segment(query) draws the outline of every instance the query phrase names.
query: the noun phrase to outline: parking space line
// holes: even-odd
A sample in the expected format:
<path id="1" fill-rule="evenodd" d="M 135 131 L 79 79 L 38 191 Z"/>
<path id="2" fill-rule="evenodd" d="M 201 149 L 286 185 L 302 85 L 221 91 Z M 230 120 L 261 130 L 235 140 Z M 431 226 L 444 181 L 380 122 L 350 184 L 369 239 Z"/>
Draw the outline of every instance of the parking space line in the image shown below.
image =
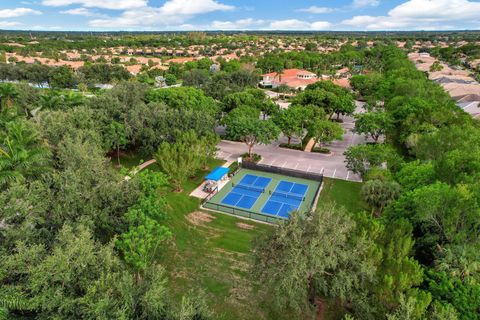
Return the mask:
<path id="1" fill-rule="evenodd" d="M 347 179 L 348 181 L 349 177 L 350 171 L 347 171 L 346 181 Z"/>
<path id="2" fill-rule="evenodd" d="M 299 167 L 299 163 L 298 161 L 294 169 L 297 169 L 298 165 Z"/>
<path id="3" fill-rule="evenodd" d="M 307 170 L 307 174 L 310 170 L 311 168 L 311 166 L 310 164 Z"/>
<path id="4" fill-rule="evenodd" d="M 337 170 L 336 167 L 333 173 L 332 178 L 335 178 L 335 175 Z"/>

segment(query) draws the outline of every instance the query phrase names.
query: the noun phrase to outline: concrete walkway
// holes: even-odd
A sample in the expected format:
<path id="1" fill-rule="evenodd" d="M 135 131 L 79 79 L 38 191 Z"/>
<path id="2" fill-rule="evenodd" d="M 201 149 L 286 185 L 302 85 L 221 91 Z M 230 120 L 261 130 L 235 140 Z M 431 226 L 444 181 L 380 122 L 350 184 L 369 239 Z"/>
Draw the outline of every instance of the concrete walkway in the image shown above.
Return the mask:
<path id="1" fill-rule="evenodd" d="M 311 152 L 315 145 L 316 144 L 314 139 L 310 139 L 306 146 L 304 150 L 306 152 Z"/>

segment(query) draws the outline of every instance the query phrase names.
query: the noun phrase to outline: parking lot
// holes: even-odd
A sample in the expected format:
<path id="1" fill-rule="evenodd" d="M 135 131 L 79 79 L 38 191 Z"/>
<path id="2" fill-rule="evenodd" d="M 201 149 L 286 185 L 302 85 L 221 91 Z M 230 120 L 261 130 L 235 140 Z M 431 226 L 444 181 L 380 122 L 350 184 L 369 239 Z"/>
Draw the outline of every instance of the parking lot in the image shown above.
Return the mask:
<path id="1" fill-rule="evenodd" d="M 261 155 L 262 159 L 259 163 L 309 172 L 323 173 L 325 177 L 333 178 L 352 181 L 361 181 L 361 177 L 348 170 L 345 166 L 345 157 L 343 154 L 350 146 L 365 143 L 365 138 L 352 132 L 354 125 L 354 119 L 351 117 L 344 117 L 342 125 L 345 130 L 343 140 L 336 141 L 326 146 L 331 150 L 331 154 L 326 154 L 306 152 L 282 148 L 279 147 L 280 143 L 286 143 L 287 139 L 283 137 L 269 145 L 258 145 L 254 147 L 253 152 Z M 244 143 L 222 140 L 218 146 L 219 148 L 218 157 L 230 161 L 237 161 L 237 158 L 248 151 L 247 147 Z M 362 103 L 357 102 L 357 108 L 356 113 L 363 112 Z M 292 143 L 298 143 L 298 141 L 292 141 Z"/>

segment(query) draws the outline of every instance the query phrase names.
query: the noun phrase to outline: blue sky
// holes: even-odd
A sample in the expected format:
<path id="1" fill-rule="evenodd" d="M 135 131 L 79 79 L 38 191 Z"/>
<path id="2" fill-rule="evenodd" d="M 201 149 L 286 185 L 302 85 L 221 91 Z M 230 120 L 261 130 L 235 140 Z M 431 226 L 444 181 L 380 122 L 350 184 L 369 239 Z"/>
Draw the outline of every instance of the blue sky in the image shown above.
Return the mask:
<path id="1" fill-rule="evenodd" d="M 480 1 L 466 0 L 371 0 L 247 0 L 1 0 L 0 5 L 0 29 L 63 30 L 137 30 L 141 31 L 160 30 L 357 30 L 427 30 L 480 29 Z"/>

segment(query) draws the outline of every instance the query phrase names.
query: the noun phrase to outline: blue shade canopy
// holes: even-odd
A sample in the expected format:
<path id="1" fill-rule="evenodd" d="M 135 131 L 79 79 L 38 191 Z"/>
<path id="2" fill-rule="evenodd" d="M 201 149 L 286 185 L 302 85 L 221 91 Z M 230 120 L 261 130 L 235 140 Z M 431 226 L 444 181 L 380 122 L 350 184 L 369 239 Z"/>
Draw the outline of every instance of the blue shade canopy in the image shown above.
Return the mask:
<path id="1" fill-rule="evenodd" d="M 219 181 L 220 180 L 229 172 L 229 168 L 223 167 L 222 168 L 221 166 L 216 168 L 208 174 L 205 178 L 207 180 Z"/>

